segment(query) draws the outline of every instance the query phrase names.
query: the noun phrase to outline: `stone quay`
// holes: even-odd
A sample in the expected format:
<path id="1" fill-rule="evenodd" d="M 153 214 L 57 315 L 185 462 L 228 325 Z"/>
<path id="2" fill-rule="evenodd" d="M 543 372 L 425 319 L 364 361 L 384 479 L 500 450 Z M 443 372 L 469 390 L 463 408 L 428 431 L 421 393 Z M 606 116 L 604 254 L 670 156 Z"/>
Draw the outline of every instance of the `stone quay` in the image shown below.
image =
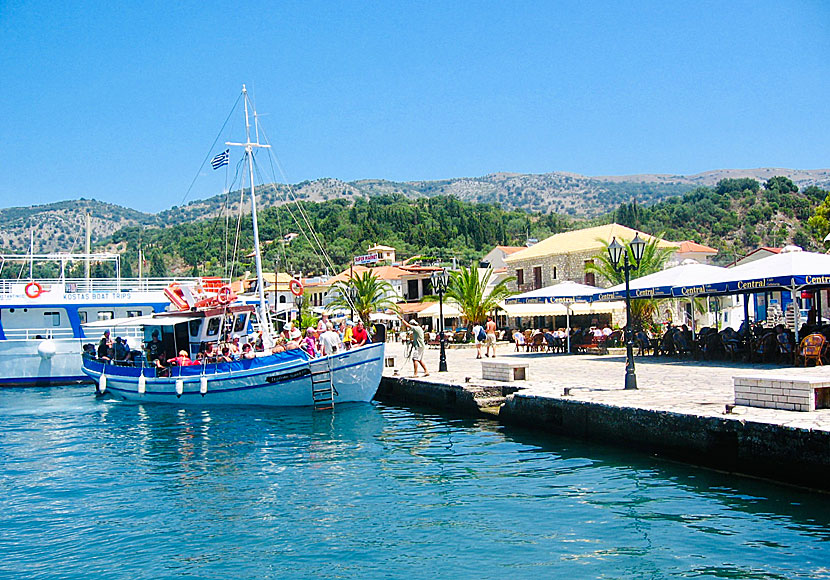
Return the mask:
<path id="1" fill-rule="evenodd" d="M 743 363 L 709 362 L 663 357 L 636 357 L 637 390 L 624 390 L 625 356 L 618 350 L 606 355 L 572 355 L 541 352 L 516 352 L 513 343 L 498 343 L 496 358 L 476 359 L 476 348 L 460 346 L 446 349 L 448 372 L 438 373 L 439 349 L 429 348 L 424 358 L 430 375 L 413 377 L 412 361 L 404 358 L 403 344 L 391 342 L 387 344 L 385 373 L 376 399 L 390 403 L 423 406 L 455 413 L 489 417 L 502 423 L 639 450 L 672 459 L 737 474 L 752 476 L 830 492 L 830 408 L 805 411 L 766 408 L 736 404 L 736 377 L 770 378 L 821 383 L 830 379 L 830 368 L 816 367 L 803 368 Z M 501 374 L 497 380 L 483 378 L 482 361 L 512 362 L 523 368 L 525 373 Z"/>

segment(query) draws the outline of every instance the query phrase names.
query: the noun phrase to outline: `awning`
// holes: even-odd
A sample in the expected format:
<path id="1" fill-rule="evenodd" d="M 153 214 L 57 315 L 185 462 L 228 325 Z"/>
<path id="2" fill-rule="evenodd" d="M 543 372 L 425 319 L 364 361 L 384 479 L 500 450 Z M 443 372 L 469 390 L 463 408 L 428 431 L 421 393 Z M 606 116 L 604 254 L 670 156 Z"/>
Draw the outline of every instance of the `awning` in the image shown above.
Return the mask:
<path id="1" fill-rule="evenodd" d="M 103 320 L 86 323 L 82 325 L 85 328 L 117 328 L 147 326 L 173 326 L 177 324 L 203 319 L 201 317 L 194 317 L 180 316 L 174 317 L 170 316 L 155 318 L 153 314 L 135 317 Z"/>
<path id="2" fill-rule="evenodd" d="M 500 306 L 507 314 L 510 318 L 521 317 L 546 316 L 566 316 L 569 312 L 567 304 L 543 304 L 501 304 Z M 625 310 L 625 303 L 621 301 L 615 301 L 613 302 L 583 303 L 570 304 L 570 315 L 578 315 L 621 312 Z"/>

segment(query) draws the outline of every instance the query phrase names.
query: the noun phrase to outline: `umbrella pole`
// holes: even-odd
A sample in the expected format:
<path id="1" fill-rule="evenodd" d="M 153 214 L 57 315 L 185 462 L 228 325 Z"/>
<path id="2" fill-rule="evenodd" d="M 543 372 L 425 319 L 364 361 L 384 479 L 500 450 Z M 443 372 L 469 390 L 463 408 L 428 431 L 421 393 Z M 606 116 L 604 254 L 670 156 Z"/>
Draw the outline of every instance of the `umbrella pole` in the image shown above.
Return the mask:
<path id="1" fill-rule="evenodd" d="M 571 331 L 570 324 L 570 307 L 569 303 L 566 307 L 566 327 L 567 349 L 567 353 L 571 355 L 570 329 Z"/>

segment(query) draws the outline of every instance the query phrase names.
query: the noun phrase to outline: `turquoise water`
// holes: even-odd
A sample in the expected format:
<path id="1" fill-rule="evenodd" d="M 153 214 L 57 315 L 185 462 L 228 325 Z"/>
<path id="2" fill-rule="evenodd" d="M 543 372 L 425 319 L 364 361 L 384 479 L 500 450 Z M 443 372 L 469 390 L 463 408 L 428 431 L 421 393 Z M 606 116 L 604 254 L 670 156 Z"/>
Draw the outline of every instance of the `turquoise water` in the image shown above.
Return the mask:
<path id="1" fill-rule="evenodd" d="M 489 422 L 464 420 L 380 405 L 340 406 L 334 414 L 313 411 L 236 408 L 202 410 L 96 401 L 89 386 L 0 392 L 0 578 L 562 578 L 830 578 L 830 497 L 724 475 L 577 442 L 504 429 Z"/>

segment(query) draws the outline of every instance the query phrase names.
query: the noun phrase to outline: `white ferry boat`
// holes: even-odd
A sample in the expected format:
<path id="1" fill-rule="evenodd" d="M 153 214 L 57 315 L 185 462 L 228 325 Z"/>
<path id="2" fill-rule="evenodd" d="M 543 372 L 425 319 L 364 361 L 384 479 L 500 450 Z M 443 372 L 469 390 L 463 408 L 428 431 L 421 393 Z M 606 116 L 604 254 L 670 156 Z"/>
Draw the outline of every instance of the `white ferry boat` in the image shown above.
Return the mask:
<path id="1" fill-rule="evenodd" d="M 166 311 L 171 302 L 164 292 L 177 283 L 188 285 L 198 284 L 198 279 L 182 279 L 66 278 L 62 276 L 52 279 L 0 279 L 0 386 L 42 386 L 88 382 L 90 378 L 81 372 L 83 343 L 98 342 L 104 329 L 95 329 L 95 336 L 90 336 L 83 325 L 91 322 L 143 316 Z M 60 264 L 62 274 L 67 264 L 87 260 L 94 262 L 109 261 L 118 264 L 119 256 L 115 254 L 56 254 L 30 255 L 0 256 L 1 265 L 18 262 L 51 262 Z M 132 348 L 139 349 L 142 341 L 133 327 L 118 330 Z"/>

